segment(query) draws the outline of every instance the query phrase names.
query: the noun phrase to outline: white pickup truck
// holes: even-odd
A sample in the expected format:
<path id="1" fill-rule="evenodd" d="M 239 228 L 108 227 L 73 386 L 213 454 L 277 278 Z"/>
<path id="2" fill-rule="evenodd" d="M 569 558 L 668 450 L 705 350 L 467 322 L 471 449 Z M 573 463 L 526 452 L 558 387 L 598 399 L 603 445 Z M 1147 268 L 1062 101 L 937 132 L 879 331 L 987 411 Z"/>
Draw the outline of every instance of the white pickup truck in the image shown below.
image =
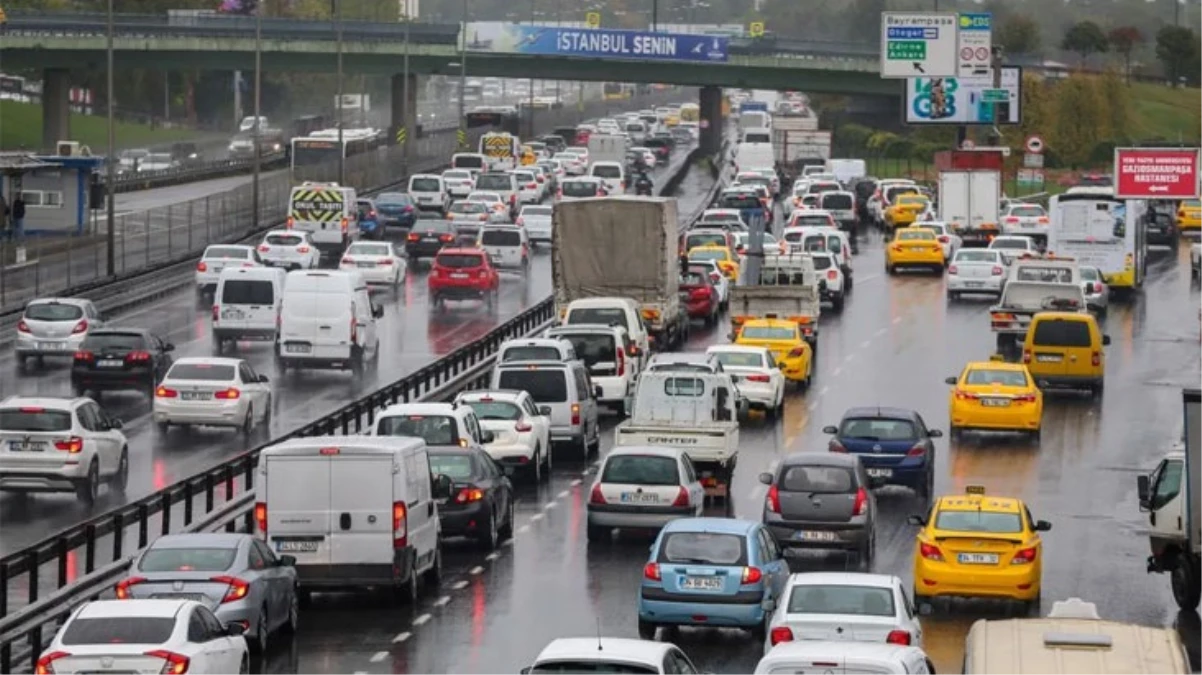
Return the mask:
<path id="1" fill-rule="evenodd" d="M 728 374 L 667 370 L 646 372 L 640 375 L 628 418 L 615 429 L 615 446 L 666 446 L 684 448 L 695 467 L 708 496 L 726 498 L 736 463 L 739 444 L 739 419 L 745 411 L 739 409 L 747 403 L 738 396 L 736 387 Z M 727 509 L 731 508 L 731 500 L 726 499 Z"/>
<path id="2" fill-rule="evenodd" d="M 1016 343 L 1024 338 L 1034 315 L 1039 312 L 1050 311 L 1088 312 L 1087 304 L 1081 283 L 1069 283 L 1022 281 L 1008 281 L 998 304 L 990 308 L 991 328 L 997 337 L 997 349 L 1004 354 L 1014 347 Z"/>

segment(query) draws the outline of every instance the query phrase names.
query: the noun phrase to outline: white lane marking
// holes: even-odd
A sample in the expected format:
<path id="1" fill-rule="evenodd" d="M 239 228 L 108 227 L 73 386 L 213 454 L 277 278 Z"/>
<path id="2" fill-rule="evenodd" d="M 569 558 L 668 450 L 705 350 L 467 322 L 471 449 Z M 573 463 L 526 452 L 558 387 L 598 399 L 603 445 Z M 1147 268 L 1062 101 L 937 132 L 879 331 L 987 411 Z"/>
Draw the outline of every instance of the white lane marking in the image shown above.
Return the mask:
<path id="1" fill-rule="evenodd" d="M 541 513 L 537 513 L 530 517 L 532 522 L 536 522 L 542 519 L 545 516 Z"/>
<path id="2" fill-rule="evenodd" d="M 512 546 L 514 545 L 516 540 L 512 538 L 508 538 L 510 539 L 505 540 L 504 545 L 507 546 Z"/>
<path id="3" fill-rule="evenodd" d="M 855 280 L 862 283 L 863 282 L 872 280 L 883 277 L 879 274 L 870 274 L 862 276 L 858 275 L 855 278 Z"/>
<path id="4" fill-rule="evenodd" d="M 542 507 L 544 511 L 555 508 L 557 506 L 556 502 L 553 501 L 545 503 Z"/>
<path id="5" fill-rule="evenodd" d="M 883 336 L 887 333 L 887 329 L 883 328 L 879 328 L 874 335 L 879 336 Z"/>
<path id="6" fill-rule="evenodd" d="M 406 641 L 411 637 L 411 633 L 407 631 L 400 633 L 393 638 L 392 642 L 396 644 L 402 643 Z"/>
<path id="7" fill-rule="evenodd" d="M 569 496 L 570 495 L 570 491 L 568 490 L 564 490 L 557 494 L 557 499 L 563 499 Z"/>
<path id="8" fill-rule="evenodd" d="M 530 526 L 528 524 L 522 526 L 518 529 L 518 533 L 524 533 L 528 531 Z"/>
<path id="9" fill-rule="evenodd" d="M 423 625 L 428 622 L 432 617 L 428 612 L 419 616 L 413 620 L 412 625 L 417 626 Z"/>
<path id="10" fill-rule="evenodd" d="M 818 401 L 813 401 L 807 406 L 809 411 L 814 411 L 818 406 Z"/>
<path id="11" fill-rule="evenodd" d="M 451 599 L 450 596 L 442 596 L 432 603 L 436 607 L 441 607 L 447 605 Z"/>
<path id="12" fill-rule="evenodd" d="M 570 484 L 573 488 L 582 484 L 582 480 L 580 479 L 573 479 Z"/>
<path id="13" fill-rule="evenodd" d="M 582 471 L 581 475 L 583 476 L 587 476 L 590 474 L 590 470 L 591 469 L 587 468 L 586 469 Z"/>
<path id="14" fill-rule="evenodd" d="M 477 575 L 481 574 L 485 569 L 481 566 L 477 566 L 468 571 L 470 575 Z M 463 582 L 465 586 L 467 582 Z"/>
<path id="15" fill-rule="evenodd" d="M 866 349 L 871 345 L 871 341 L 869 340 L 864 340 L 860 345 L 861 350 L 862 349 Z"/>
<path id="16" fill-rule="evenodd" d="M 452 590 L 461 590 L 467 587 L 468 583 L 466 580 L 460 580 L 452 585 Z"/>
<path id="17" fill-rule="evenodd" d="M 903 318 L 902 316 L 898 316 L 893 318 L 892 322 L 894 325 L 898 325 L 902 322 Z"/>
<path id="18" fill-rule="evenodd" d="M 841 366 L 837 367 L 836 367 L 832 373 L 833 377 L 837 377 L 841 374 L 842 368 Z"/>
<path id="19" fill-rule="evenodd" d="M 489 561 L 494 561 L 500 557 L 500 553 L 495 551 L 488 554 L 485 559 Z"/>
<path id="20" fill-rule="evenodd" d="M 388 652 L 384 651 L 379 651 L 370 657 L 370 662 L 375 663 L 381 662 L 388 657 Z"/>
<path id="21" fill-rule="evenodd" d="M 823 386 L 819 391 L 819 395 L 825 395 L 828 391 L 829 388 L 827 386 Z"/>

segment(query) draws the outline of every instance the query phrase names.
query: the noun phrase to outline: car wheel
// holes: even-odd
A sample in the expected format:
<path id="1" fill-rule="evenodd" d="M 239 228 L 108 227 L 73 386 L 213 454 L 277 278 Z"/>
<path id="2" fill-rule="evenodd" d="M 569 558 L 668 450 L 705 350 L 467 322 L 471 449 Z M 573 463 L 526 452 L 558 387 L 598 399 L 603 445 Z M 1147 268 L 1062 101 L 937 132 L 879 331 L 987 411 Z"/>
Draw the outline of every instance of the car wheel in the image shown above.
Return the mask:
<path id="1" fill-rule="evenodd" d="M 764 611 L 762 619 L 760 623 L 749 628 L 749 630 L 754 640 L 759 643 L 764 643 L 767 639 L 772 616 L 772 612 Z"/>
<path id="2" fill-rule="evenodd" d="M 254 414 L 253 405 L 248 405 L 246 413 L 240 430 L 243 435 L 249 435 L 253 432 L 254 424 Z"/>
<path id="3" fill-rule="evenodd" d="M 128 448 L 123 448 L 119 459 L 118 468 L 114 475 L 109 480 L 110 489 L 119 494 L 124 494 L 127 487 L 129 475 L 129 469 Z"/>
<path id="4" fill-rule="evenodd" d="M 599 526 L 589 522 L 586 527 L 586 531 L 587 541 L 591 543 L 599 543 L 610 541 L 611 528 Z"/>
<path id="5" fill-rule="evenodd" d="M 943 264 L 932 265 L 932 269 L 936 276 L 943 277 L 945 268 Z"/>
<path id="6" fill-rule="evenodd" d="M 99 483 L 99 475 L 98 462 L 93 460 L 89 467 L 86 477 L 76 483 L 75 488 L 77 497 L 80 502 L 89 507 L 93 505 L 98 497 Z"/>
<path id="7" fill-rule="evenodd" d="M 637 628 L 640 639 L 647 640 L 654 640 L 657 632 L 657 627 L 655 624 L 638 619 L 638 628 Z"/>
<path id="8" fill-rule="evenodd" d="M 838 313 L 842 313 L 844 306 L 845 300 L 843 294 L 839 294 L 832 299 L 833 312 Z"/>
<path id="9" fill-rule="evenodd" d="M 504 541 L 512 538 L 515 531 L 515 511 L 513 505 L 512 495 L 510 495 L 507 514 L 503 523 L 498 529 L 499 540 Z"/>
<path id="10" fill-rule="evenodd" d="M 260 608 L 257 622 L 255 639 L 253 643 L 253 650 L 260 655 L 266 654 L 269 647 L 269 624 L 266 605 Z"/>
<path id="11" fill-rule="evenodd" d="M 911 596 L 920 615 L 925 616 L 930 615 L 933 611 L 933 603 L 931 599 L 924 596 L 921 596 L 916 593 L 916 588 L 912 586 L 911 591 Z"/>
<path id="12" fill-rule="evenodd" d="M 891 264 L 885 263 L 885 270 L 886 274 L 891 275 L 896 275 L 896 270 Z"/>
<path id="13" fill-rule="evenodd" d="M 954 302 L 960 299 L 960 295 L 959 292 L 953 291 L 948 291 L 946 296 L 948 302 Z"/>
<path id="14" fill-rule="evenodd" d="M 1041 429 L 1036 429 L 1029 432 L 1028 435 L 1031 441 L 1038 443 L 1041 438 Z"/>
<path id="15" fill-rule="evenodd" d="M 160 421 L 156 423 L 159 434 L 167 434 L 170 429 L 170 422 L 166 421 Z"/>
<path id="16" fill-rule="evenodd" d="M 482 548 L 487 551 L 492 551 L 496 549 L 499 542 L 499 529 L 497 521 L 497 515 L 494 508 L 490 513 L 488 520 L 487 529 L 479 535 L 479 543 Z"/>
<path id="17" fill-rule="evenodd" d="M 361 349 L 357 347 L 352 347 L 353 352 L 351 360 L 351 369 L 353 376 L 357 379 L 362 378 L 365 373 L 365 367 L 363 354 Z"/>
<path id="18" fill-rule="evenodd" d="M 300 591 L 294 587 L 289 604 L 288 619 L 283 628 L 284 633 L 290 636 L 294 636 L 298 633 L 299 627 L 300 597 Z"/>
<path id="19" fill-rule="evenodd" d="M 1101 381 L 1091 386 L 1090 391 L 1091 397 L 1095 399 L 1099 399 L 1103 396 L 1104 390 L 1104 385 Z"/>
<path id="20" fill-rule="evenodd" d="M 1036 595 L 1036 597 L 1031 600 L 1022 602 L 1022 610 L 1025 615 L 1037 617 L 1040 613 L 1041 601 L 1041 593 Z"/>
<path id="21" fill-rule="evenodd" d="M 949 427 L 949 440 L 956 441 L 962 440 L 963 432 L 962 428 L 953 425 Z"/>
<path id="22" fill-rule="evenodd" d="M 249 657 L 243 656 L 239 669 L 239 674 L 241 675 L 250 674 L 250 668 Z"/>
<path id="23" fill-rule="evenodd" d="M 532 458 L 533 468 L 533 478 L 535 484 L 541 483 L 543 478 L 543 461 L 541 449 L 540 447 L 536 445 Z"/>
<path id="24" fill-rule="evenodd" d="M 437 544 L 435 549 L 434 558 L 432 565 L 424 574 L 424 582 L 431 588 L 436 588 L 440 586 L 443 578 L 443 560 L 441 544 Z"/>

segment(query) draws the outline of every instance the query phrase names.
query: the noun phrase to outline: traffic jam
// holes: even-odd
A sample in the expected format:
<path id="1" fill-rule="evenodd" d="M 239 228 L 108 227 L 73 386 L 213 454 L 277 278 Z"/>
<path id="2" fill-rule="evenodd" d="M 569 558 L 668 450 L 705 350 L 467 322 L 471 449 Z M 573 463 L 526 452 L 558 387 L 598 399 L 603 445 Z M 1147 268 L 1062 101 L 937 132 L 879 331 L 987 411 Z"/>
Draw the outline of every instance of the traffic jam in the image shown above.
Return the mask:
<path id="1" fill-rule="evenodd" d="M 79 298 L 41 298 L 26 305 L 13 352 L 23 382 L 70 378 L 0 402 L 0 490 L 37 502 L 63 492 L 87 508 L 132 491 L 131 476 L 146 472 L 122 429 L 152 423 L 159 447 L 217 429 L 247 448 L 269 441 L 287 389 L 332 386 L 342 370 L 363 381 L 401 350 L 386 299 L 424 294 L 426 312 L 397 322 L 500 321 L 507 289 L 548 289 L 555 303 L 555 325 L 499 346 L 485 388 L 382 408 L 362 435 L 291 438 L 262 450 L 255 472 L 251 531 L 163 534 L 138 553 L 110 594 L 76 607 L 38 658 L 35 672 L 377 672 L 672 673 L 1197 672 L 1199 582 L 1198 497 L 1198 242 L 1197 150 L 1119 152 L 1115 175 L 1096 175 L 1056 195 L 1007 196 L 1003 153 L 987 148 L 936 153 L 937 180 L 871 175 L 866 160 L 812 153 L 818 120 L 805 94 L 728 90 L 727 165 L 719 184 L 688 182 L 674 196 L 651 196 L 698 140 L 697 107 L 687 104 L 614 115 L 533 139 L 492 131 L 440 173 L 413 174 L 403 190 L 368 195 L 338 183 L 299 183 L 290 193 L 287 222 L 255 244 L 210 245 L 195 267 L 195 314 L 209 324 L 209 353 L 183 356 L 169 339 Z M 1183 161 L 1191 156 L 1192 185 L 1169 197 L 1147 193 L 1149 163 Z M 149 402 L 134 422 L 110 411 L 132 394 Z"/>

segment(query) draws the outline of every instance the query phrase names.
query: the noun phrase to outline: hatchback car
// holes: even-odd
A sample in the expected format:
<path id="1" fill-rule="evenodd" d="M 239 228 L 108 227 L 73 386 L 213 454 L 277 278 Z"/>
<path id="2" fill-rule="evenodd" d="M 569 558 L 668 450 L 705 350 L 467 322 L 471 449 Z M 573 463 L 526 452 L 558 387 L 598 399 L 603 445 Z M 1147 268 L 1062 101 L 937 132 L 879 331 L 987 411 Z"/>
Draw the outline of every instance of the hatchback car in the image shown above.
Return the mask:
<path id="1" fill-rule="evenodd" d="M 379 217 L 379 212 L 373 199 L 360 198 L 356 200 L 358 228 L 360 236 L 365 239 L 384 239 L 384 226 Z"/>
<path id="2" fill-rule="evenodd" d="M 321 254 L 307 232 L 296 230 L 275 230 L 267 233 L 257 249 L 260 258 L 264 265 L 279 267 L 286 269 L 312 269 L 319 266 Z"/>
<path id="3" fill-rule="evenodd" d="M 250 435 L 256 423 L 269 424 L 272 412 L 272 391 L 267 376 L 256 373 L 249 363 L 241 359 L 210 357 L 189 357 L 180 359 L 173 364 L 155 390 L 153 406 L 153 418 L 161 431 L 166 432 L 171 425 L 232 427 Z"/>
<path id="4" fill-rule="evenodd" d="M 213 608 L 216 618 L 225 625 L 239 624 L 251 645 L 260 653 L 266 652 L 271 632 L 280 631 L 293 635 L 298 627 L 299 611 L 295 558 L 287 555 L 277 556 L 266 543 L 249 534 L 223 533 L 174 534 L 161 536 L 136 556 L 129 568 L 130 575 L 115 585 L 117 600 L 160 599 L 194 600 Z"/>
<path id="5" fill-rule="evenodd" d="M 1088 309 L 1100 315 L 1105 315 L 1108 310 L 1110 295 L 1110 288 L 1106 283 L 1103 275 L 1097 267 L 1087 266 L 1080 266 L 1079 269 L 1085 298 Z"/>
<path id="6" fill-rule="evenodd" d="M 261 265 L 261 260 L 255 247 L 240 245 L 214 245 L 206 248 L 196 266 L 195 280 L 198 298 L 206 294 L 211 294 L 216 288 L 222 268 L 235 266 L 250 267 Z"/>
<path id="7" fill-rule="evenodd" d="M 377 195 L 375 201 L 379 219 L 382 225 L 396 227 L 411 228 L 417 218 L 416 204 L 411 196 L 404 193 L 389 192 Z"/>
<path id="8" fill-rule="evenodd" d="M 994 238 L 990 243 L 988 249 L 1000 251 L 1007 265 L 1011 264 L 1015 259 L 1025 256 L 1037 256 L 1039 252 L 1036 243 L 1032 238 L 1025 236 L 1000 236 Z"/>
<path id="9" fill-rule="evenodd" d="M 939 429 L 929 429 L 920 414 L 912 410 L 884 407 L 849 408 L 838 426 L 827 426 L 822 431 L 831 435 L 828 451 L 859 455 L 869 477 L 882 479 L 885 484 L 909 487 L 915 490 L 922 499 L 930 499 L 934 484 L 935 456 L 934 439 L 943 437 Z"/>
<path id="10" fill-rule="evenodd" d="M 485 452 L 504 466 L 513 466 L 530 471 L 536 483 L 551 475 L 552 455 L 550 441 L 550 407 L 538 406 L 528 392 L 509 390 L 474 390 L 461 393 L 455 399 L 455 404 L 466 405 L 474 411 L 482 430 L 493 433 L 493 440 L 484 445 Z"/>
<path id="11" fill-rule="evenodd" d="M 787 564 L 774 540 L 759 522 L 728 518 L 684 518 L 665 525 L 652 547 L 649 559 L 644 567 L 638 601 L 638 630 L 640 638 L 652 640 L 659 626 L 737 627 L 750 630 L 756 639 L 765 640 L 773 605 L 782 597 L 789 572 Z"/>
<path id="12" fill-rule="evenodd" d="M 406 237 L 405 249 L 409 261 L 416 265 L 422 258 L 433 259 L 443 248 L 453 245 L 455 237 L 452 222 L 440 217 L 433 218 L 425 217 L 418 220 Z"/>
<path id="13" fill-rule="evenodd" d="M 907 593 L 898 577 L 890 575 L 849 572 L 796 573 L 790 577 L 773 616 L 764 650 L 765 655 L 778 643 L 808 640 L 832 640 L 896 644 L 922 647 L 923 630 L 913 600 Z"/>
<path id="14" fill-rule="evenodd" d="M 346 271 L 358 271 L 368 284 L 390 285 L 397 288 L 406 277 L 407 271 L 407 261 L 399 255 L 391 242 L 355 242 L 348 247 L 340 260 L 339 269 Z"/>
<path id="15" fill-rule="evenodd" d="M 45 298 L 35 300 L 27 304 L 16 327 L 17 333 L 15 352 L 18 368 L 23 368 L 28 358 L 36 358 L 40 365 L 46 357 L 71 357 L 91 331 L 103 327 L 104 317 L 91 300 L 80 298 Z"/>
<path id="16" fill-rule="evenodd" d="M 171 353 L 176 347 L 143 329 L 104 328 L 91 332 L 75 353 L 71 374 L 72 389 L 78 397 L 89 391 L 99 394 L 108 391 L 131 390 L 143 392 L 153 401 L 156 385 L 172 364 Z"/>
<path id="17" fill-rule="evenodd" d="M 446 191 L 450 198 L 455 199 L 460 199 L 465 197 L 475 188 L 475 180 L 471 171 L 464 169 L 449 169 L 442 172 L 442 177 Z"/>
<path id="18" fill-rule="evenodd" d="M 490 551 L 514 534 L 514 506 L 513 487 L 507 475 L 513 469 L 505 470 L 484 451 L 477 447 L 434 446 L 428 449 L 431 475 L 446 475 L 452 482 L 451 496 L 438 500 L 438 512 L 442 536 L 462 536 L 474 539 L 485 549 Z"/>
<path id="19" fill-rule="evenodd" d="M 679 647 L 671 643 L 632 639 L 591 636 L 583 638 L 561 638 L 553 640 L 539 653 L 532 665 L 521 669 L 521 675 L 576 673 L 636 673 L 652 675 L 665 675 L 670 674 L 691 675 L 700 672 Z"/>
<path id="20" fill-rule="evenodd" d="M 491 311 L 497 308 L 499 293 L 499 276 L 488 255 L 479 249 L 448 248 L 440 250 L 434 258 L 427 280 L 430 302 L 439 310 L 445 309 L 447 300 L 479 299 L 483 301 Z"/>
<path id="21" fill-rule="evenodd" d="M 490 211 L 488 222 L 504 223 L 511 222 L 509 206 L 502 197 L 500 193 L 494 192 L 478 191 L 474 191 L 468 195 L 466 201 L 473 203 L 481 203 L 486 205 Z"/>
<path id="22" fill-rule="evenodd" d="M 686 452 L 679 448 L 656 446 L 615 447 L 605 459 L 592 486 L 587 507 L 587 536 L 589 541 L 608 540 L 612 529 L 657 530 L 676 518 L 700 516 L 704 505 L 704 490 Z"/>

